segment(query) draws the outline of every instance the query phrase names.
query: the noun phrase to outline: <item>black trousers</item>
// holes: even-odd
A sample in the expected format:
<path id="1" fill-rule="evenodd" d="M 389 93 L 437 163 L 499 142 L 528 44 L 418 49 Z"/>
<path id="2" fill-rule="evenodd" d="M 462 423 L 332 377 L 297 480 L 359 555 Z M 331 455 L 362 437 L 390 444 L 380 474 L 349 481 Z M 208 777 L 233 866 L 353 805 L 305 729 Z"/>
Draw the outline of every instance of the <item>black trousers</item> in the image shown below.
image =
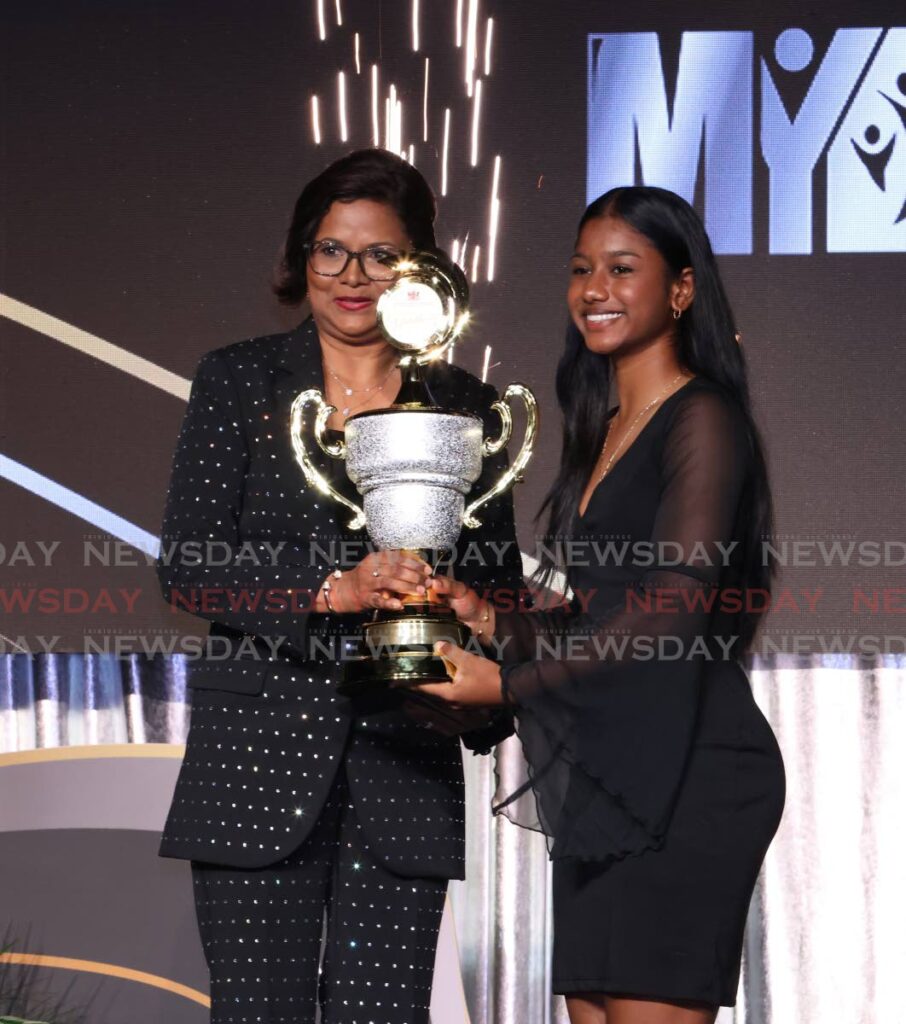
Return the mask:
<path id="1" fill-rule="evenodd" d="M 429 1009 L 434 960 L 447 883 L 444 879 L 404 878 L 393 874 L 372 856 L 364 840 L 342 769 L 309 839 L 284 860 L 262 869 L 234 869 L 193 862 L 194 894 L 201 938 L 211 975 L 212 1024 L 314 1024 L 316 1007 L 320 1003 L 322 1024 L 429 1024 Z M 323 963 L 319 966 L 325 913 L 327 927 Z"/>

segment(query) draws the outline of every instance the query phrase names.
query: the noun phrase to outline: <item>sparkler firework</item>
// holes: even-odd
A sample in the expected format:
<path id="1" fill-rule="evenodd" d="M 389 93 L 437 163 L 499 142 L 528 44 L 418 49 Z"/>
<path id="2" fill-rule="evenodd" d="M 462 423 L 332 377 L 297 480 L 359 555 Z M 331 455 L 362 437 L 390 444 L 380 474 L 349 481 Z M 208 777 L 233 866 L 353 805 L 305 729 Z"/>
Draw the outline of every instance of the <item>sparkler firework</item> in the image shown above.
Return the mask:
<path id="1" fill-rule="evenodd" d="M 310 138 L 315 146 L 381 146 L 415 164 L 431 183 L 441 204 L 458 187 L 485 193 L 487 206 L 482 225 L 461 223 L 449 247 L 451 257 L 475 284 L 493 282 L 497 268 L 497 249 L 500 236 L 502 155 L 490 152 L 483 128 L 483 113 L 488 104 L 496 24 L 482 0 L 457 0 L 455 5 L 428 4 L 409 0 L 408 17 L 393 21 L 400 35 L 389 36 L 382 18 L 370 19 L 367 7 L 343 12 L 340 0 L 335 0 L 333 24 L 328 24 L 325 0 L 313 0 L 314 30 L 325 57 L 318 65 L 336 84 L 323 81 L 310 97 Z M 492 365 L 490 347 L 484 357 L 483 377 Z M 441 210 L 444 223 L 450 227 L 450 211 Z M 440 11 L 453 22 L 444 26 L 438 18 Z M 363 63 L 371 69 L 363 76 Z"/>

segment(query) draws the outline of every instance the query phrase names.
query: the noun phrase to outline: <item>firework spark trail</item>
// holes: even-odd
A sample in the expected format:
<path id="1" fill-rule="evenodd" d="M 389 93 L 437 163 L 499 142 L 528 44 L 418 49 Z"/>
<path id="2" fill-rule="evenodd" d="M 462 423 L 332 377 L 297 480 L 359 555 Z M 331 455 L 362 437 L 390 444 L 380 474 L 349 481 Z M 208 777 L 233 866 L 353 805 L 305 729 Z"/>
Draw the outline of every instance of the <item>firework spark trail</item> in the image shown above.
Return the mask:
<path id="1" fill-rule="evenodd" d="M 491 51 L 494 23 L 493 18 L 489 17 L 486 24 L 484 59 L 484 73 L 485 77 L 490 76 L 491 62 Z"/>
<path id="2" fill-rule="evenodd" d="M 501 167 L 501 156 L 495 155 L 489 212 L 488 237 L 489 248 L 487 261 L 487 282 L 493 281 L 495 270 L 497 237 L 498 233 L 500 201 L 498 197 Z"/>
<path id="3" fill-rule="evenodd" d="M 315 144 L 320 145 L 322 140 L 321 139 L 319 108 L 318 97 L 314 94 L 311 98 L 311 113 L 313 137 Z"/>
<path id="4" fill-rule="evenodd" d="M 449 141 L 451 122 L 451 112 L 450 108 L 445 108 L 443 141 L 442 150 L 441 191 L 441 196 L 446 196 L 448 188 L 448 163 Z"/>
<path id="5" fill-rule="evenodd" d="M 423 111 L 423 141 L 428 142 L 428 106 L 429 84 L 429 58 L 426 56 L 424 67 Z"/>
<path id="6" fill-rule="evenodd" d="M 485 349 L 484 359 L 481 378 L 483 382 L 487 383 L 487 379 L 489 370 L 492 347 L 486 344 Z"/>
<path id="7" fill-rule="evenodd" d="M 475 83 L 473 102 L 471 136 L 471 143 L 470 162 L 473 167 L 478 165 L 478 146 L 482 91 L 482 84 L 483 80 L 479 78 Z"/>
<path id="8" fill-rule="evenodd" d="M 388 94 L 385 100 L 385 148 L 395 153 L 399 152 L 400 147 L 398 143 L 396 131 L 397 117 L 397 93 L 395 84 L 391 83 L 388 90 Z"/>
<path id="9" fill-rule="evenodd" d="M 392 144 L 391 148 L 393 152 L 400 153 L 403 147 L 402 138 L 402 128 L 403 118 L 402 101 L 396 97 L 396 88 L 392 86 L 394 98 L 391 104 L 391 115 L 393 124 L 391 140 Z"/>
<path id="10" fill-rule="evenodd" d="M 378 68 L 377 64 L 372 64 L 371 71 L 371 98 L 372 120 L 372 131 L 373 143 L 375 147 L 380 147 L 380 125 L 378 109 Z"/>
<path id="11" fill-rule="evenodd" d="M 418 0 L 402 8 L 398 46 L 410 62 L 399 89 L 395 83 L 384 85 L 380 61 L 370 61 L 370 75 L 363 75 L 363 58 L 368 56 L 367 37 L 356 24 L 356 10 L 345 25 L 341 0 L 334 0 L 336 19 L 330 19 L 330 31 L 336 26 L 353 36 L 351 52 L 339 62 L 335 97 L 329 84 L 311 97 L 311 132 L 316 145 L 324 143 L 322 119 L 334 117 L 328 106 L 336 101 L 339 137 L 336 141 L 345 144 L 366 132 L 372 145 L 394 152 L 415 166 L 417 144 L 428 144 L 433 128 L 435 144 L 420 153 L 421 161 L 434 164 L 439 198 L 450 195 L 451 175 L 467 171 L 458 187 L 474 188 L 474 179 L 467 169 L 484 167 L 493 155 L 493 170 L 483 237 L 469 245 L 469 234 L 453 240 L 452 259 L 474 283 L 495 281 L 498 243 L 500 239 L 502 156 L 493 154 L 481 123 L 491 97 L 487 95 L 497 42 L 495 21 L 480 0 L 458 0 L 446 7 L 454 17 L 452 38 L 446 37 L 446 54 L 430 54 L 430 40 L 421 37 L 423 4 Z M 453 75 L 463 92 L 443 106 L 444 78 L 451 55 Z M 413 106 L 408 133 L 404 124 L 403 102 L 414 103 L 418 77 L 422 78 L 421 125 L 417 126 L 418 108 Z M 318 38 L 323 41 L 328 37 L 327 0 L 315 0 Z M 454 136 L 453 107 L 460 103 L 461 115 Z M 355 104 L 366 107 L 359 124 L 355 124 Z M 485 355 L 485 376 L 496 364 L 491 362 L 489 349 Z M 424 62 L 421 76 L 411 60 Z M 321 98 L 327 93 L 327 105 L 322 109 Z M 437 139 L 442 113 L 442 139 Z M 359 78 L 362 92 L 355 90 Z"/>
<path id="12" fill-rule="evenodd" d="M 340 71 L 338 75 L 338 99 L 340 140 L 344 143 L 348 141 L 348 129 L 346 107 L 346 84 L 344 71 Z"/>
<path id="13" fill-rule="evenodd" d="M 477 38 L 478 0 L 469 0 L 466 34 L 465 63 L 464 75 L 467 88 L 467 94 L 470 98 L 473 92 L 474 76 L 477 52 Z"/>
<path id="14" fill-rule="evenodd" d="M 396 121 L 396 109 L 397 101 L 395 84 L 391 84 L 389 88 L 387 114 L 388 114 L 387 139 L 386 148 L 398 154 L 399 148 L 395 131 Z"/>

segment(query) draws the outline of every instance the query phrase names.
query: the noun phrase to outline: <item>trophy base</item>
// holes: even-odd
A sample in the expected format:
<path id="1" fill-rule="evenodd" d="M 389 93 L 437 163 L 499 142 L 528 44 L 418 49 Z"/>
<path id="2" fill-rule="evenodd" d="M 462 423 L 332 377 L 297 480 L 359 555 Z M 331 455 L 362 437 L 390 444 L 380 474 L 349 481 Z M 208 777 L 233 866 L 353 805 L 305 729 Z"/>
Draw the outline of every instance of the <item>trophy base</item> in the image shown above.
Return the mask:
<path id="1" fill-rule="evenodd" d="M 433 653 L 434 644 L 442 639 L 464 647 L 470 634 L 447 608 L 426 604 L 409 605 L 401 612 L 378 612 L 373 621 L 365 625 L 363 638 L 358 641 L 351 656 L 344 661 L 342 676 L 338 691 L 342 696 L 355 697 L 429 682 L 448 681 L 450 677 L 443 660 Z"/>

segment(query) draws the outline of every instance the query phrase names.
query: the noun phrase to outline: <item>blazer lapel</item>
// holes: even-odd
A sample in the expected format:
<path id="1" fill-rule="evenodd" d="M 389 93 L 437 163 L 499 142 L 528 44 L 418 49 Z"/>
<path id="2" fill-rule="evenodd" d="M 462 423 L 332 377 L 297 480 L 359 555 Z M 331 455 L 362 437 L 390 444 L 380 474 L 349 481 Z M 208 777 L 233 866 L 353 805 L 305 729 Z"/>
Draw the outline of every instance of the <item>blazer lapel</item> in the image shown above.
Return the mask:
<path id="1" fill-rule="evenodd" d="M 307 487 L 302 471 L 296 462 L 289 439 L 290 433 L 290 414 L 292 403 L 303 390 L 316 389 L 326 398 L 321 348 L 314 321 L 309 318 L 284 337 L 275 359 L 276 369 L 274 387 L 275 413 L 281 429 L 286 433 L 286 450 L 289 460 L 289 472 L 302 489 Z M 314 408 L 310 406 L 304 417 L 303 428 L 306 447 L 314 464 L 327 480 L 342 494 L 357 505 L 361 505 L 361 498 L 346 473 L 344 461 L 329 457 L 321 451 L 312 433 L 315 416 Z M 333 530 L 342 530 L 352 513 L 329 496 L 318 495 L 317 504 L 326 511 Z M 352 536 L 365 535 L 363 530 Z"/>
<path id="2" fill-rule="evenodd" d="M 275 384 L 275 396 L 277 405 L 282 411 L 285 407 L 287 414 L 292 402 L 301 391 L 315 387 L 324 394 L 324 381 L 320 346 L 314 321 L 309 317 L 284 337 L 276 357 L 277 373 Z"/>

